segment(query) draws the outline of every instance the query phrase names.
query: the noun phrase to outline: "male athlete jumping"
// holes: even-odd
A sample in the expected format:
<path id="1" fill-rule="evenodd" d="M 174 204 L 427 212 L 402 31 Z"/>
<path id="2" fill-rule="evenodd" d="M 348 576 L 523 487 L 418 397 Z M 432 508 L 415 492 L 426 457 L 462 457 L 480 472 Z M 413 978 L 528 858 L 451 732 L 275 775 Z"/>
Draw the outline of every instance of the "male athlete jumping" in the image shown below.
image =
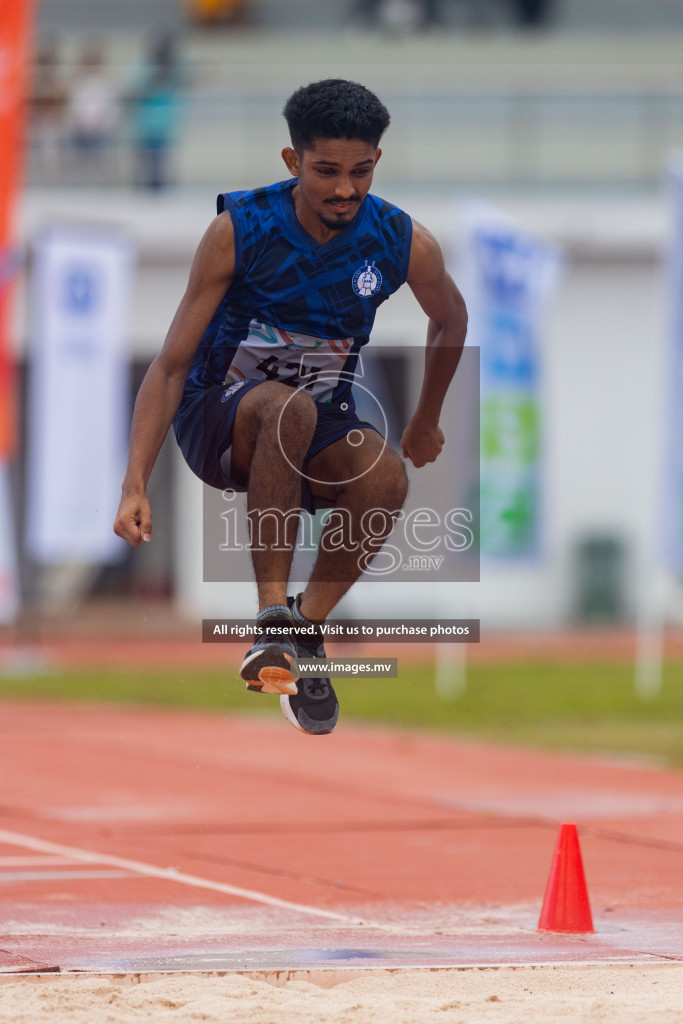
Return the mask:
<path id="1" fill-rule="evenodd" d="M 291 178 L 270 186 L 219 195 L 217 214 L 199 245 L 184 294 L 163 347 L 145 375 L 134 409 L 129 459 L 114 531 L 135 546 L 151 539 L 152 521 L 145 488 L 171 422 L 184 457 L 194 472 L 210 486 L 246 491 L 253 567 L 259 595 L 255 642 L 244 658 L 240 673 L 250 690 L 278 693 L 285 716 L 299 729 L 315 736 L 330 733 L 338 720 L 338 702 L 329 679 L 297 678 L 289 667 L 294 658 L 325 657 L 319 626 L 360 575 L 390 532 L 408 491 L 404 462 L 371 423 L 360 420 L 354 409 L 352 381 L 362 347 L 368 342 L 377 307 L 406 281 L 428 318 L 424 379 L 417 406 L 401 437 L 402 455 L 419 468 L 436 459 L 445 441 L 438 422 L 443 401 L 459 360 L 466 334 L 466 309 L 433 236 L 404 212 L 369 192 L 389 114 L 379 99 L 362 85 L 342 80 L 325 80 L 297 89 L 283 108 L 292 143 L 281 152 Z M 300 510 L 326 506 L 335 510 L 323 532 L 314 568 L 304 591 L 295 597 L 286 595 Z M 326 543 L 332 531 L 344 530 L 357 539 L 369 510 L 374 510 L 371 543 L 360 558 L 352 544 Z"/>

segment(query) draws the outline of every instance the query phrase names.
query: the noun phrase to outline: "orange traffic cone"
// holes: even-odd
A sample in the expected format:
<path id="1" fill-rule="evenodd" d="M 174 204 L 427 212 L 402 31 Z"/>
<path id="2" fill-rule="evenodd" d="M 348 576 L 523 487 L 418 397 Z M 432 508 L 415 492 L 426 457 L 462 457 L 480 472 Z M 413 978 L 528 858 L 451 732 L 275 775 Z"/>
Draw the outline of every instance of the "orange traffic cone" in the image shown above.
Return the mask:
<path id="1" fill-rule="evenodd" d="M 552 862 L 537 930 L 579 933 L 593 933 L 594 929 L 576 826 L 575 824 L 561 824 Z"/>

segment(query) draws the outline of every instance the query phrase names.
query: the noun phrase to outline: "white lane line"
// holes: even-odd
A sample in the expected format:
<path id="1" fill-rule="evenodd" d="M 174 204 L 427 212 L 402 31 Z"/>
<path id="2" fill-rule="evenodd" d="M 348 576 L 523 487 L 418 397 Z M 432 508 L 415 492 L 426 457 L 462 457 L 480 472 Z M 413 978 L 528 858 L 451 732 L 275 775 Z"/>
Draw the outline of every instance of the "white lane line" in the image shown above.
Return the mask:
<path id="1" fill-rule="evenodd" d="M 234 886 L 178 871 L 173 868 L 162 868 L 142 862 L 68 846 L 47 841 L 31 836 L 0 829 L 0 842 L 32 850 L 41 853 L 72 858 L 79 863 L 102 864 L 115 868 L 201 889 L 205 889 L 240 898 L 265 905 L 341 922 L 347 925 L 361 926 L 404 934 L 406 930 L 388 925 L 277 898 L 261 892 Z"/>
<path id="2" fill-rule="evenodd" d="M 32 881 L 66 880 L 71 879 L 75 880 L 134 877 L 130 871 L 96 869 L 81 871 L 75 870 L 67 871 L 48 870 L 42 871 L 0 871 L 0 884 L 11 884 Z"/>
<path id="3" fill-rule="evenodd" d="M 52 855 L 15 855 L 13 856 L 0 856 L 0 870 L 9 867 L 52 867 L 73 865 L 77 862 L 72 858 L 60 857 L 56 857 Z"/>

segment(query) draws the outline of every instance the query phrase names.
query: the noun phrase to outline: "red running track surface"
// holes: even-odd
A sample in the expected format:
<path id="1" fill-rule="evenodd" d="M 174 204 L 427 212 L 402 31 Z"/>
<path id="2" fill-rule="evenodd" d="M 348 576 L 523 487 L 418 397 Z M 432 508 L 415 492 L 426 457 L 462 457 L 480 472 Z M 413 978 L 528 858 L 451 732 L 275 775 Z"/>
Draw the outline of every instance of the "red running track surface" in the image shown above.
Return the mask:
<path id="1" fill-rule="evenodd" d="M 0 805 L 0 973 L 56 969 L 65 971 L 270 970 L 519 963 L 683 961 L 683 775 L 643 764 L 506 749 L 485 743 L 342 723 L 331 737 L 305 737 L 282 720 L 167 710 L 3 700 L 0 717 L 3 755 Z M 538 933 L 536 926 L 559 823 L 577 822 L 596 929 L 589 937 Z"/>

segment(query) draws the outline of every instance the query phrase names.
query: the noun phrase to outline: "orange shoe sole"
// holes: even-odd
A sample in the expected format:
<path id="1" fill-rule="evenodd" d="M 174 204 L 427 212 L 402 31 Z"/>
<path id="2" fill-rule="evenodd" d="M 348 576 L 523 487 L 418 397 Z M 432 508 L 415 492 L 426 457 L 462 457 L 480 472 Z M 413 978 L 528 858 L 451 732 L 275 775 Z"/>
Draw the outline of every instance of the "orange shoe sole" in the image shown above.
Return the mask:
<path id="1" fill-rule="evenodd" d="M 293 695 L 297 693 L 296 680 L 287 669 L 275 667 L 266 667 L 260 670 L 258 678 L 262 685 L 259 690 L 264 693 L 272 693 L 289 695 Z M 255 688 L 253 683 L 250 688 Z"/>

